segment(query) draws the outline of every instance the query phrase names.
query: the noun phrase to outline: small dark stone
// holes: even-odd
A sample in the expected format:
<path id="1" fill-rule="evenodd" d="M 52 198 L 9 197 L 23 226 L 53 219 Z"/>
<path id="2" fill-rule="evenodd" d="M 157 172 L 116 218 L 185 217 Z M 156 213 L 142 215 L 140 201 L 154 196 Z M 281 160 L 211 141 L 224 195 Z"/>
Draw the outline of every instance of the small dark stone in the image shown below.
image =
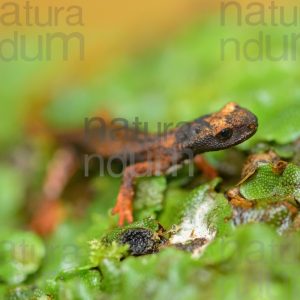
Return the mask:
<path id="1" fill-rule="evenodd" d="M 128 229 L 123 233 L 122 234 L 120 238 L 120 242 L 123 244 L 128 244 L 129 246 L 129 251 L 132 255 L 136 256 L 153 253 L 158 251 L 158 248 L 159 240 L 155 239 L 153 232 L 147 229 L 141 228 L 130 228 L 132 229 Z"/>

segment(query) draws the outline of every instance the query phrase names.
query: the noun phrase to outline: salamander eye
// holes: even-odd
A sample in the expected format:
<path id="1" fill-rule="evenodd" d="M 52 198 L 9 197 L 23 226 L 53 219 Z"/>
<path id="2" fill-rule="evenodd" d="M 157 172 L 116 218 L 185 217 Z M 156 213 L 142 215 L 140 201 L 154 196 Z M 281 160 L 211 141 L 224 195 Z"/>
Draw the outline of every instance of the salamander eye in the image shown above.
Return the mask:
<path id="1" fill-rule="evenodd" d="M 217 138 L 221 140 L 229 140 L 227 139 L 231 138 L 232 134 L 233 134 L 233 130 L 230 128 L 226 128 L 222 130 L 217 134 Z"/>
<path id="2" fill-rule="evenodd" d="M 196 128 L 193 129 L 193 133 L 197 135 L 201 132 L 201 129 L 196 127 Z"/>

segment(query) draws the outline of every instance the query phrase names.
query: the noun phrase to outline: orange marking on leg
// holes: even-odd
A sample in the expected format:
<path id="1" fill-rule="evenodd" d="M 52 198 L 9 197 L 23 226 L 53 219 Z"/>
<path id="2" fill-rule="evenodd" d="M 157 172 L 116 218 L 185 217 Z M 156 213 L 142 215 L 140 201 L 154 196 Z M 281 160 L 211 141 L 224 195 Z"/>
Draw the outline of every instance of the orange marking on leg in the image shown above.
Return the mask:
<path id="1" fill-rule="evenodd" d="M 133 189 L 129 187 L 127 189 L 125 186 L 121 186 L 121 188 L 118 195 L 116 204 L 112 211 L 113 214 L 119 214 L 119 223 L 118 221 L 119 226 L 123 226 L 125 221 L 129 222 L 127 223 L 132 223 L 133 221 L 133 212 L 132 203 L 134 194 Z"/>
<path id="2" fill-rule="evenodd" d="M 218 172 L 206 161 L 202 155 L 196 155 L 194 159 L 194 162 L 198 170 L 202 171 L 205 176 L 210 179 L 213 179 L 217 177 L 218 176 Z"/>
<path id="3" fill-rule="evenodd" d="M 170 166 L 170 162 L 158 162 L 149 161 L 143 162 L 132 165 L 127 167 L 124 172 L 123 177 L 123 181 L 117 198 L 117 202 L 112 212 L 114 214 L 119 214 L 119 220 L 118 225 L 122 226 L 126 220 L 129 224 L 133 222 L 133 209 L 132 204 L 134 197 L 134 192 L 135 178 L 143 176 L 151 176 L 164 173 L 168 168 Z"/>
<path id="4" fill-rule="evenodd" d="M 65 187 L 78 167 L 78 161 L 75 152 L 70 148 L 65 147 L 56 151 L 53 158 L 49 164 L 45 180 L 43 185 L 43 189 L 40 202 L 29 224 L 29 227 L 42 236 L 48 235 L 53 232 L 65 216 L 62 205 L 59 200 Z"/>

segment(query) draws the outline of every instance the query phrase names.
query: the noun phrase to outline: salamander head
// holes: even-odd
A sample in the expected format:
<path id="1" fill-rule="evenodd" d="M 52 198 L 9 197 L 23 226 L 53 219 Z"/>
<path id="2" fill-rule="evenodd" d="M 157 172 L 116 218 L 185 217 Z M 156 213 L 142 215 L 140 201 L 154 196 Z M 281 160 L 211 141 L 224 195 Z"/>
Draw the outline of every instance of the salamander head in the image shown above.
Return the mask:
<path id="1" fill-rule="evenodd" d="M 218 112 L 208 115 L 206 115 L 190 123 L 188 123 L 178 129 L 176 136 L 176 141 L 183 149 L 191 149 L 194 154 L 225 149 L 241 143 L 254 135 L 257 129 L 258 125 L 257 117 L 247 109 L 243 108 L 232 102 L 226 105 Z"/>

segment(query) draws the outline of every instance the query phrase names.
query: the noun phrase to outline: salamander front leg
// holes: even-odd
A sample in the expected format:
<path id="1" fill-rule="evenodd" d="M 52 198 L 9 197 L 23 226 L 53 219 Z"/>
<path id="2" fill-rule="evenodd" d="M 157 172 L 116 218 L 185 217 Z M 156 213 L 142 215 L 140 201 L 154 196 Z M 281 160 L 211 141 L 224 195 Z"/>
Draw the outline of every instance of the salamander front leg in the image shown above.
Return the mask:
<path id="1" fill-rule="evenodd" d="M 113 209 L 112 214 L 119 214 L 119 226 L 123 225 L 126 220 L 129 224 L 133 222 L 133 208 L 132 204 L 134 197 L 135 186 L 135 182 L 138 177 L 142 177 L 160 175 L 165 173 L 169 166 L 168 163 L 160 162 L 144 162 L 129 166 L 125 169 L 122 182 L 117 199 L 116 205 Z"/>
<path id="2" fill-rule="evenodd" d="M 209 179 L 213 179 L 217 177 L 218 175 L 218 174 L 217 170 L 212 167 L 204 158 L 203 155 L 199 154 L 194 157 L 194 161 L 196 168 L 200 171 Z"/>

